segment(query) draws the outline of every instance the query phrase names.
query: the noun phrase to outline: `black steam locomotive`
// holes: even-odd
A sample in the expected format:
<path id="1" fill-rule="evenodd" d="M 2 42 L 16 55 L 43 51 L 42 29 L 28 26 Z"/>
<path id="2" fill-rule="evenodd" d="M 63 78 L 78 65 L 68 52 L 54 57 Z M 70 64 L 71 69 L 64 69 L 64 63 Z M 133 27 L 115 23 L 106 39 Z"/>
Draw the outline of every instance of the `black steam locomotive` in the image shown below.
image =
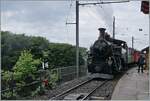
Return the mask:
<path id="1" fill-rule="evenodd" d="M 127 58 L 127 50 L 128 48 L 126 42 L 124 41 L 111 38 L 109 34 L 106 32 L 104 31 L 107 29 L 103 28 L 99 28 L 100 33 L 99 37 L 90 48 L 90 50 L 88 56 L 88 72 L 92 74 L 93 77 L 98 78 L 111 79 L 115 76 L 113 75 L 121 71 L 126 68 Z"/>

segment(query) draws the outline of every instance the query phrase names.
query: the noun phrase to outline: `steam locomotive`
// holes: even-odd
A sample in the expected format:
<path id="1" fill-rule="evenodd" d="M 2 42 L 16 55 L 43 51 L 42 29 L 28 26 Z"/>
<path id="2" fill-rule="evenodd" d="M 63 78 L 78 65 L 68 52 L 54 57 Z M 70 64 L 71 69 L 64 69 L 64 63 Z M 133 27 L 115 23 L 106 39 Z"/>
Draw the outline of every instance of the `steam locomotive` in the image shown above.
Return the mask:
<path id="1" fill-rule="evenodd" d="M 98 29 L 100 33 L 99 34 L 98 41 L 97 39 L 94 43 L 90 48 L 90 50 L 89 52 L 87 62 L 88 60 L 88 72 L 91 73 L 94 78 L 98 78 L 111 79 L 114 77 L 114 73 L 115 74 L 122 71 L 123 70 L 125 70 L 127 66 L 126 67 L 128 60 L 128 47 L 126 42 L 121 40 L 111 38 L 109 34 L 106 32 L 105 31 L 106 29 L 104 28 L 100 28 Z"/>

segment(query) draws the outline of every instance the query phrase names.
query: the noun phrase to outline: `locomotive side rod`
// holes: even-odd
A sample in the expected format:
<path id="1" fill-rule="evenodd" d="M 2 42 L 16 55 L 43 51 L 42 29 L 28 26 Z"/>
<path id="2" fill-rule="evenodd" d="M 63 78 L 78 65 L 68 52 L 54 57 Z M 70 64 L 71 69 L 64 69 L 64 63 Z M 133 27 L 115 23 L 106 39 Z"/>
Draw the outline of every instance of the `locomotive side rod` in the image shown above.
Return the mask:
<path id="1" fill-rule="evenodd" d="M 60 94 L 56 95 L 56 96 L 51 98 L 50 100 L 56 100 L 60 97 L 64 95 L 77 88 L 93 80 L 94 79 L 88 79 L 90 80 L 86 80 L 86 81 L 79 84 L 65 91 Z"/>
<path id="2" fill-rule="evenodd" d="M 88 99 L 96 90 L 104 85 L 109 81 L 107 80 L 105 81 L 101 84 L 93 89 L 89 94 L 85 96 L 82 100 L 88 100 Z"/>

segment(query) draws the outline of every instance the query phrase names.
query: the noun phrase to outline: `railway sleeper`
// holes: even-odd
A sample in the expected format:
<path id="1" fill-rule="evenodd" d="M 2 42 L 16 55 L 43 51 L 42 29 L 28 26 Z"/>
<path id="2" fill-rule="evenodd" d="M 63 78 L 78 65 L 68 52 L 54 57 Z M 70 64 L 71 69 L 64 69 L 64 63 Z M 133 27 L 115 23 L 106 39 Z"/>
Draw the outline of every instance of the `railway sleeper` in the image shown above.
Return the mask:
<path id="1" fill-rule="evenodd" d="M 87 97 L 87 93 L 82 93 L 78 94 L 72 93 L 74 94 L 70 94 L 66 96 L 63 100 L 82 100 L 86 95 Z M 106 98 L 107 97 L 102 97 L 92 96 L 88 98 L 90 99 L 88 100 L 105 100 Z"/>
<path id="2" fill-rule="evenodd" d="M 102 97 L 92 96 L 91 95 L 90 100 L 105 100 L 106 98 L 107 97 Z"/>
<path id="3" fill-rule="evenodd" d="M 83 93 L 75 94 L 77 93 L 73 93 L 68 95 L 63 99 L 66 100 L 81 100 L 86 96 L 87 96 L 88 93 Z"/>

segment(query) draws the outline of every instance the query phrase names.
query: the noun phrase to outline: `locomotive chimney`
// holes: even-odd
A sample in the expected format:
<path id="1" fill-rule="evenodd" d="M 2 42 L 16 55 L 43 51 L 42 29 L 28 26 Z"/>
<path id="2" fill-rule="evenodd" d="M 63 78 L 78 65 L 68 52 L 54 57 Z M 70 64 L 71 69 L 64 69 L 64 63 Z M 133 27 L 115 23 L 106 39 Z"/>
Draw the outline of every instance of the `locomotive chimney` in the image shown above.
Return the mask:
<path id="1" fill-rule="evenodd" d="M 105 30 L 107 29 L 103 28 L 99 28 L 98 31 L 99 29 L 99 38 L 103 38 L 104 40 L 105 34 Z"/>

